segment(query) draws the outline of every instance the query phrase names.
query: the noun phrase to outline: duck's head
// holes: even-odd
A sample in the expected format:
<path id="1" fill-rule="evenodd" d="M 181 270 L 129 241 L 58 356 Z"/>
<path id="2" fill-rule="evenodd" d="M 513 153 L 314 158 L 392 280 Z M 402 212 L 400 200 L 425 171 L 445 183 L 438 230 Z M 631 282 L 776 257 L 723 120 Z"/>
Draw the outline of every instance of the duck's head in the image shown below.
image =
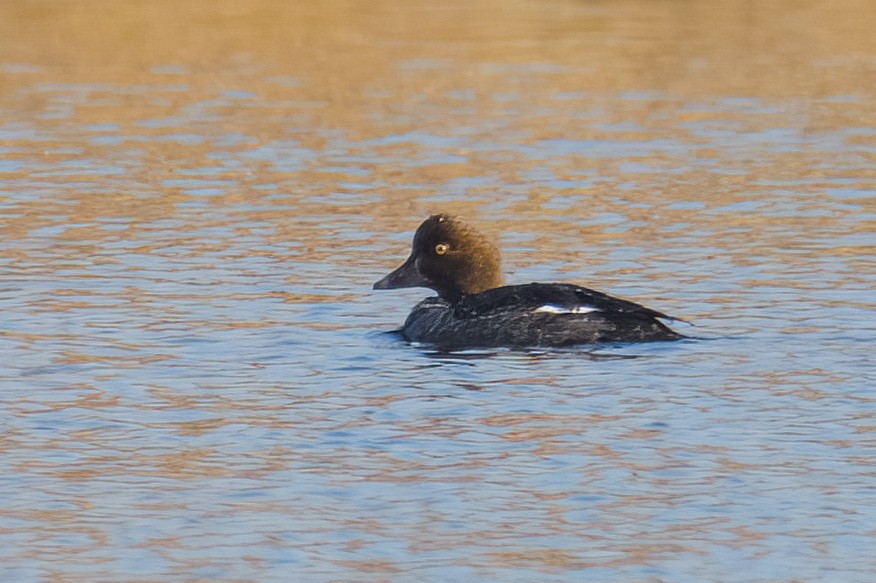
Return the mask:
<path id="1" fill-rule="evenodd" d="M 502 285 L 501 263 L 498 249 L 493 242 L 458 219 L 446 214 L 431 215 L 420 225 L 414 236 L 411 255 L 400 267 L 374 284 L 373 289 L 391 289 L 407 287 L 425 287 L 433 289 L 443 298 L 451 302 L 456 302 L 464 295 L 479 293 Z"/>

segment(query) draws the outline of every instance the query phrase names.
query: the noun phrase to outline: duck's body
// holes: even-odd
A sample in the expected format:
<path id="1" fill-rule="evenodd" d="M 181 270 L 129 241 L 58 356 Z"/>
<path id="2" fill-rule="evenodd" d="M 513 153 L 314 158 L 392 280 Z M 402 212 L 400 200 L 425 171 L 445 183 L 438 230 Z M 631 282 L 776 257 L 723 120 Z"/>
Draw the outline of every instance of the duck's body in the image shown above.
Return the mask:
<path id="1" fill-rule="evenodd" d="M 437 297 L 427 298 L 415 306 L 401 330 L 402 337 L 411 342 L 434 344 L 446 348 L 475 346 L 488 347 L 566 346 L 578 344 L 606 342 L 630 342 L 677 339 L 682 337 L 658 320 L 667 316 L 639 305 L 571 284 L 530 284 L 505 286 L 466 296 L 455 304 Z"/>
<path id="2" fill-rule="evenodd" d="M 414 307 L 400 332 L 410 342 L 427 343 L 446 348 L 483 347 L 548 347 L 605 342 L 634 342 L 678 339 L 684 337 L 663 324 L 659 319 L 672 319 L 667 315 L 632 302 L 579 286 L 561 283 L 538 283 L 502 286 L 498 250 L 482 236 L 452 217 L 434 214 L 417 229 L 411 256 L 401 267 L 376 283 L 374 289 L 422 286 L 437 290 L 440 296 L 427 298 Z"/>

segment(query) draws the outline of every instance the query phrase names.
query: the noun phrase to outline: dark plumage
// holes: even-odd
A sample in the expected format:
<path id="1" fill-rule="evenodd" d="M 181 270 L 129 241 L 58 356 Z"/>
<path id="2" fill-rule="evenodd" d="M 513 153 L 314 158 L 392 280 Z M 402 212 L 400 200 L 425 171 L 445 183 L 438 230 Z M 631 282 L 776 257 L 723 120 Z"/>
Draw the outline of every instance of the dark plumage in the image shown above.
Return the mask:
<path id="1" fill-rule="evenodd" d="M 400 332 L 407 341 L 433 344 L 444 348 L 489 347 L 563 346 L 602 342 L 629 342 L 679 339 L 684 337 L 668 327 L 658 319 L 672 319 L 667 315 L 632 302 L 579 286 L 561 283 L 535 283 L 520 285 L 502 286 L 499 252 L 495 245 L 479 233 L 454 217 L 441 214 L 427 218 L 415 232 L 412 253 L 403 265 L 373 285 L 375 290 L 419 286 L 434 289 L 440 296 L 425 299 L 414 308 Z"/>

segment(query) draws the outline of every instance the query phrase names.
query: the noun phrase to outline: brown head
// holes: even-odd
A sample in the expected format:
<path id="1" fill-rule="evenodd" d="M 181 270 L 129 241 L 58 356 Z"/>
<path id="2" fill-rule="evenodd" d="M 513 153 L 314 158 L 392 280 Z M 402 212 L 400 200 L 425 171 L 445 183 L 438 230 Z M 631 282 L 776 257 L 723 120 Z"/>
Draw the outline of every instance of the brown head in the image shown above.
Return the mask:
<path id="1" fill-rule="evenodd" d="M 479 293 L 503 285 L 499 251 L 495 244 L 487 238 L 456 218 L 445 214 L 429 216 L 419 227 L 414 236 L 412 253 L 403 265 L 374 284 L 374 289 L 391 289 L 407 287 L 425 287 L 433 289 L 443 298 L 451 302 L 457 302 L 463 295 Z"/>

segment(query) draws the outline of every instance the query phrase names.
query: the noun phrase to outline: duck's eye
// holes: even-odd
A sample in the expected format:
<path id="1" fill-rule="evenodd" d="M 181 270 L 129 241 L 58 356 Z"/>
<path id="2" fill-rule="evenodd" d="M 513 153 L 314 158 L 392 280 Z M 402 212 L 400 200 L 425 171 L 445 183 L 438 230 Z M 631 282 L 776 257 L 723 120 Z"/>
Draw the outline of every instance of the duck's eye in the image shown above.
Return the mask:
<path id="1" fill-rule="evenodd" d="M 440 243 L 435 246 L 434 250 L 437 255 L 444 255 L 449 251 L 450 245 L 446 243 Z"/>

